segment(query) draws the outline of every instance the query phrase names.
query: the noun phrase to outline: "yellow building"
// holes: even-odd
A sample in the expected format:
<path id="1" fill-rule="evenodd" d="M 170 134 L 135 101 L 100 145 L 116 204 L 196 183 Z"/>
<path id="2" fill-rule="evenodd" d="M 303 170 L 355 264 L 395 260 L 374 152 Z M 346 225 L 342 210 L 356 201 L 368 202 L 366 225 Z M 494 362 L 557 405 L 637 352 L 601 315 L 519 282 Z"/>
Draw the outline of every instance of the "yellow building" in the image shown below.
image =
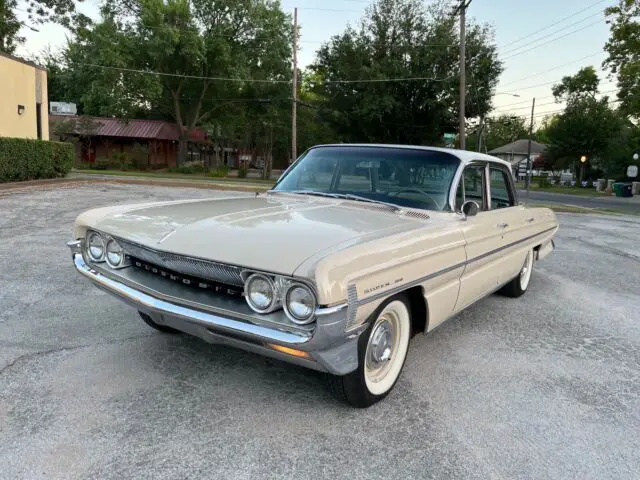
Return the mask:
<path id="1" fill-rule="evenodd" d="M 48 100 L 47 85 L 47 73 L 45 69 L 31 62 L 0 52 L 0 137 L 12 137 L 49 140 Z"/>

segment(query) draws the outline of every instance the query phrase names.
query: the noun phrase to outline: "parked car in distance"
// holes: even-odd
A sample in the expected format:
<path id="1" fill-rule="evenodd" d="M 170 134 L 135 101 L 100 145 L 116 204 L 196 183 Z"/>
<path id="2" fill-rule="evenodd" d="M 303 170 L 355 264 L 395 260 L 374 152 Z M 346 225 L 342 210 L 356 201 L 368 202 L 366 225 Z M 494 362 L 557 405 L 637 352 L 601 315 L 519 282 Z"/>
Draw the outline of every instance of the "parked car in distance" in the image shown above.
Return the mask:
<path id="1" fill-rule="evenodd" d="M 248 196 L 125 205 L 94 209 L 77 216 L 73 241 L 69 242 L 76 270 L 100 288 L 134 306 L 148 325 L 162 332 L 191 334 L 210 342 L 230 345 L 327 373 L 331 392 L 357 407 L 366 407 L 384 398 L 395 386 L 404 365 L 412 335 L 429 332 L 464 308 L 496 291 L 511 297 L 521 296 L 529 287 L 534 263 L 552 252 L 558 223 L 552 210 L 519 205 L 509 163 L 480 153 L 438 148 L 389 145 L 343 144 L 317 146 L 306 151 L 281 177 L 270 192 Z"/>

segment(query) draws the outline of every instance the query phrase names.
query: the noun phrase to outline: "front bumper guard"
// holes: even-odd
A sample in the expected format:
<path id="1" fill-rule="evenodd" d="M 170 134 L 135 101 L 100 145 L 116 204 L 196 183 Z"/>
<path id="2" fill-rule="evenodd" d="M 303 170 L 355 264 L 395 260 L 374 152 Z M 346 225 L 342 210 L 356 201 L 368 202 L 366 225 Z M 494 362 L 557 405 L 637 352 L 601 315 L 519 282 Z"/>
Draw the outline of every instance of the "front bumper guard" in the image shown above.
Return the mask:
<path id="1" fill-rule="evenodd" d="M 111 294 L 140 311 L 150 315 L 154 322 L 165 325 L 198 337 L 212 344 L 225 344 L 320 371 L 338 375 L 344 375 L 353 371 L 358 367 L 358 338 L 362 329 L 345 333 L 346 315 L 346 304 L 317 310 L 317 326 L 313 332 L 296 332 L 280 330 L 215 313 L 207 312 L 155 297 L 95 270 L 84 260 L 80 241 L 68 242 L 76 270 L 99 288 Z M 294 352 L 305 352 L 303 356 Z"/>

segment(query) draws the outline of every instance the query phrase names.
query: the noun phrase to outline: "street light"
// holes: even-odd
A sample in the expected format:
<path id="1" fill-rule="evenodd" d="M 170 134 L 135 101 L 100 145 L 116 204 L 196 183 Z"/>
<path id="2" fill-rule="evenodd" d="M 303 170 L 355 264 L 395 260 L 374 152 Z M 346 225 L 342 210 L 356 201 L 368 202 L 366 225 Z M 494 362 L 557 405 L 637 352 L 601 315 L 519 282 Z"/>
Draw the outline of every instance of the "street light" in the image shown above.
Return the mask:
<path id="1" fill-rule="evenodd" d="M 483 135 L 486 123 L 486 119 L 483 117 L 480 118 L 479 129 L 476 144 L 476 151 L 480 152 L 482 144 L 482 135 Z M 508 95 L 516 98 L 520 98 L 519 94 L 508 92 L 494 92 L 493 94 L 494 96 L 499 95 Z"/>
<path id="2" fill-rule="evenodd" d="M 579 187 L 582 187 L 582 185 L 584 174 L 584 166 L 588 159 L 586 155 L 582 155 L 580 158 L 581 165 L 580 176 L 580 180 Z"/>

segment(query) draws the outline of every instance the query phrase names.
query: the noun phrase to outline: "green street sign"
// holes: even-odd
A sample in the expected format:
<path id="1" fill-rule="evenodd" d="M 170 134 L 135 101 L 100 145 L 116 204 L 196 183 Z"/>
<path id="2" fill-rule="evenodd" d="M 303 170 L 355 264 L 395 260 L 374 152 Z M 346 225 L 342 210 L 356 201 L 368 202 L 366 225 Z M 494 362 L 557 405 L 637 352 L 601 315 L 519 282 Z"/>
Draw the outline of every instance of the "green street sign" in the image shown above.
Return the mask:
<path id="1" fill-rule="evenodd" d="M 448 142 L 452 142 L 455 141 L 456 135 L 455 133 L 446 133 L 443 135 L 443 139 Z"/>

